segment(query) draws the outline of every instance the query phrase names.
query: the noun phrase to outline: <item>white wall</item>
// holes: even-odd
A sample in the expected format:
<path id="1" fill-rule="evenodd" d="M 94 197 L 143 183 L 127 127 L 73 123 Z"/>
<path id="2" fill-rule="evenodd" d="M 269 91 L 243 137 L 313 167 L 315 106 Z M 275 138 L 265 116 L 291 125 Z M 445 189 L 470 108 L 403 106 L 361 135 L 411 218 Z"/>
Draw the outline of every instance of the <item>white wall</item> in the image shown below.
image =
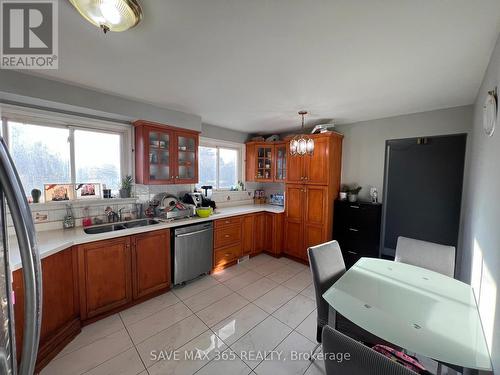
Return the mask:
<path id="1" fill-rule="evenodd" d="M 409 138 L 413 137 L 465 133 L 470 132 L 472 121 L 472 106 L 458 107 L 393 117 L 337 126 L 336 130 L 344 134 L 342 165 L 342 183 L 352 184 L 356 183 L 363 187 L 360 194 L 361 198 L 367 198 L 370 186 L 376 187 L 379 191 L 379 197 L 382 197 L 385 153 L 385 141 L 391 139 Z"/>
<path id="2" fill-rule="evenodd" d="M 462 257 L 461 278 L 465 281 L 470 281 L 475 290 L 476 297 L 479 301 L 480 311 L 484 330 L 487 337 L 494 367 L 495 373 L 500 373 L 500 199 L 500 123 L 492 137 L 485 136 L 482 126 L 482 107 L 488 91 L 493 89 L 500 84 L 500 39 L 499 37 L 474 106 L 473 121 L 473 127 L 469 139 L 470 149 L 464 191 L 464 216 L 462 232 L 462 245 L 463 253 Z"/>

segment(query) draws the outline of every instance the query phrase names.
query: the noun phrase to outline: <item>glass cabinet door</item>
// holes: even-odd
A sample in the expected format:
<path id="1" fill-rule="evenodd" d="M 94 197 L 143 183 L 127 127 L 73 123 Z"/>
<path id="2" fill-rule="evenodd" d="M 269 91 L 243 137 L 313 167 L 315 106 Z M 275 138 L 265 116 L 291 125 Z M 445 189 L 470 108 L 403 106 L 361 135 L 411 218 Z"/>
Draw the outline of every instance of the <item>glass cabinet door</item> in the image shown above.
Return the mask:
<path id="1" fill-rule="evenodd" d="M 273 180 L 273 145 L 265 146 L 257 146 L 257 167 L 256 180 Z"/>
<path id="2" fill-rule="evenodd" d="M 284 181 L 286 176 L 286 144 L 282 144 L 284 145 L 275 145 L 275 157 L 276 165 L 275 169 L 276 171 L 275 176 L 275 180 L 280 181 Z"/>
<path id="3" fill-rule="evenodd" d="M 197 136 L 188 134 L 177 134 L 177 170 L 176 181 L 185 180 L 181 182 L 190 182 L 192 181 L 197 182 L 196 170 L 197 156 Z"/>
<path id="4" fill-rule="evenodd" d="M 171 166 L 170 147 L 171 137 L 170 133 L 161 131 L 151 130 L 148 137 L 149 143 L 149 153 L 148 157 L 149 167 L 149 181 L 167 181 L 171 179 Z"/>

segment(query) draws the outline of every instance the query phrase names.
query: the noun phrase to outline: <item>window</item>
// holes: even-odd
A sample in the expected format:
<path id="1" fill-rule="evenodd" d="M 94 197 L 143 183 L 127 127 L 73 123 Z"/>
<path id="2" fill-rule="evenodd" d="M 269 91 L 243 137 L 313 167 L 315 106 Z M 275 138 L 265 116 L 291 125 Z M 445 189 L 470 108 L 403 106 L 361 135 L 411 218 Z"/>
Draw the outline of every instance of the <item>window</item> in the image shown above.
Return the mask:
<path id="1" fill-rule="evenodd" d="M 236 185 L 241 178 L 241 152 L 242 146 L 238 144 L 230 144 L 225 142 L 221 142 L 213 140 L 202 140 L 199 149 L 199 182 L 196 186 L 211 185 L 214 189 L 221 190 L 227 190 Z M 222 144 L 224 145 L 216 145 L 216 143 Z"/>
<path id="2" fill-rule="evenodd" d="M 38 189 L 43 191 L 44 184 L 53 183 L 76 183 L 85 182 L 102 184 L 116 193 L 119 189 L 121 176 L 129 171 L 123 166 L 128 164 L 122 150 L 126 144 L 124 139 L 128 131 L 107 131 L 59 124 L 51 125 L 28 123 L 6 119 L 3 123 L 3 132 L 6 136 L 9 150 L 15 164 L 26 194 L 29 195 L 32 189 Z"/>

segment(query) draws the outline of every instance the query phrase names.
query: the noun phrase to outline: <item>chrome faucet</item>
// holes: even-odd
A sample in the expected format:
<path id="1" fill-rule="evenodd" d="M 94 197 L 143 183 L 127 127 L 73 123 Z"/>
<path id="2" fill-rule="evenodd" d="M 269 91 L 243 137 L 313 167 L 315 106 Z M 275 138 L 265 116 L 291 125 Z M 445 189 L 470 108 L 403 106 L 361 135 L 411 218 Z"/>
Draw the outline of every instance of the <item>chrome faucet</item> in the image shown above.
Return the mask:
<path id="1" fill-rule="evenodd" d="M 119 217 L 117 213 L 113 211 L 113 209 L 112 208 L 108 206 L 105 210 L 105 214 L 107 217 L 107 219 L 108 223 L 113 222 L 115 222 L 119 220 Z"/>
<path id="2" fill-rule="evenodd" d="M 118 212 L 119 220 L 120 222 L 123 221 L 123 217 L 122 212 L 126 207 L 123 207 L 119 209 Z"/>

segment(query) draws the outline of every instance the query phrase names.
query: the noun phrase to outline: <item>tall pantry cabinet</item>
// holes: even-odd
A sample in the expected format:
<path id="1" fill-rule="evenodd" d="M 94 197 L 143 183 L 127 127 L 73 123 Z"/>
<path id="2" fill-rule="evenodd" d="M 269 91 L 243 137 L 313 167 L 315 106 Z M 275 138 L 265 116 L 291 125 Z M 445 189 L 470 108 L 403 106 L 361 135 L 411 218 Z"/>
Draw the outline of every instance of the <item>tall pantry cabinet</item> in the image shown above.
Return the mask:
<path id="1" fill-rule="evenodd" d="M 340 187 L 342 144 L 343 135 L 334 132 L 310 135 L 314 140 L 315 147 L 312 155 L 296 156 L 291 156 L 289 152 L 289 145 L 287 141 L 287 150 L 286 175 L 284 253 L 292 257 L 307 261 L 307 248 L 328 241 L 332 239 L 334 200 L 338 195 Z"/>

